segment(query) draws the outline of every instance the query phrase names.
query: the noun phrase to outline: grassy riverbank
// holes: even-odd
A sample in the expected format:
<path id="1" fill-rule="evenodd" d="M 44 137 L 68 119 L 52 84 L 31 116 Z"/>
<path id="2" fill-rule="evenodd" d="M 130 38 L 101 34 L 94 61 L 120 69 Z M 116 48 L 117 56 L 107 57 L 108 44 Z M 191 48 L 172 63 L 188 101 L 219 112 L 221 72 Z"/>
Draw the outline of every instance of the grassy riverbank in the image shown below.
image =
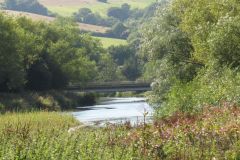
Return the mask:
<path id="1" fill-rule="evenodd" d="M 62 113 L 49 113 L 45 112 L 16 114 L 7 114 L 0 116 L 0 159 L 64 159 L 72 160 L 79 159 L 87 160 L 92 159 L 106 160 L 110 159 L 114 160 L 122 159 L 126 160 L 135 159 L 141 159 L 145 160 L 150 159 L 226 159 L 240 159 L 240 108 L 226 104 L 226 106 L 221 107 L 206 107 L 201 114 L 195 115 L 185 115 L 181 113 L 177 113 L 173 116 L 161 119 L 150 125 L 144 124 L 132 128 L 128 123 L 120 126 L 110 125 L 105 128 L 90 128 L 78 127 L 78 129 L 73 129 L 69 132 L 70 128 L 82 125 L 70 116 Z"/>
<path id="2" fill-rule="evenodd" d="M 75 93 L 71 92 L 55 91 L 49 91 L 45 92 L 26 92 L 14 94 L 15 93 L 0 93 L 0 112 L 15 111 L 26 111 L 41 110 L 52 111 L 69 110 L 73 109 L 77 107 L 88 105 L 92 105 L 95 103 L 96 99 L 95 95 L 91 94 Z"/>

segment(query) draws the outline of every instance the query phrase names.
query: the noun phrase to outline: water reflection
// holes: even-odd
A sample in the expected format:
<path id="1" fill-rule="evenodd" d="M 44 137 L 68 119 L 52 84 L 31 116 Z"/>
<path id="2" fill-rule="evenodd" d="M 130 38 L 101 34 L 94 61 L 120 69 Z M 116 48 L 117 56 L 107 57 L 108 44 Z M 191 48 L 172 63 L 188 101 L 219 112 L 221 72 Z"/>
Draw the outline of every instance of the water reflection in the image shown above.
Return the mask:
<path id="1" fill-rule="evenodd" d="M 146 103 L 144 98 L 112 98 L 110 99 L 103 99 L 98 105 L 81 108 L 77 111 L 73 113 L 74 117 L 75 117 L 80 121 L 83 123 L 90 125 L 95 124 L 102 125 L 108 122 L 111 123 L 123 123 L 127 121 L 130 121 L 132 125 L 142 122 L 144 117 L 143 114 L 148 111 L 147 120 L 148 121 L 150 121 L 151 117 L 153 111 L 151 107 Z"/>

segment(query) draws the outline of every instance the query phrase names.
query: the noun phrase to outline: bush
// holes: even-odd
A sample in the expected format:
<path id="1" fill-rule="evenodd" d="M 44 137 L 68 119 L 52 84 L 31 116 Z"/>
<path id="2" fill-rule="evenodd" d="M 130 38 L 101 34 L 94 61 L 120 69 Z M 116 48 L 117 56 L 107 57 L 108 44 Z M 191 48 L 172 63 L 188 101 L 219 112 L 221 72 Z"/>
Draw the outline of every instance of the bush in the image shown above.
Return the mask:
<path id="1" fill-rule="evenodd" d="M 228 68 L 223 68 L 221 72 L 214 69 L 203 69 L 201 73 L 192 81 L 188 83 L 175 82 L 175 84 L 171 87 L 170 91 L 167 96 L 167 100 L 165 104 L 161 105 L 163 106 L 158 109 L 158 114 L 163 115 L 171 115 L 177 112 L 185 112 L 193 114 L 197 112 L 197 113 L 201 112 L 204 107 L 208 105 L 219 106 L 225 103 L 230 103 L 238 105 L 240 104 L 240 73 L 239 73 Z"/>
<path id="2" fill-rule="evenodd" d="M 44 97 L 43 96 L 39 96 L 37 100 L 37 107 L 38 105 L 41 110 L 53 111 L 56 110 L 54 111 L 60 110 L 60 106 L 58 104 L 56 100 L 55 102 L 55 100 L 52 96 L 48 96 Z"/>

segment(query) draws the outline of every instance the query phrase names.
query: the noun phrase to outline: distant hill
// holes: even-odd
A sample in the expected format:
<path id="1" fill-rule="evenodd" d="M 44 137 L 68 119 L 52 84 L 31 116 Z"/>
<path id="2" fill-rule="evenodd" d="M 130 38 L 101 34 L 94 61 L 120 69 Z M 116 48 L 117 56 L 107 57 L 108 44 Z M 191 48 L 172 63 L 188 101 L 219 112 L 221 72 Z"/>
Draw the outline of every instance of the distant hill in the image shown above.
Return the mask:
<path id="1" fill-rule="evenodd" d="M 14 11 L 10 10 L 0 10 L 1 11 L 7 13 L 8 15 L 19 16 L 25 16 L 32 19 L 33 20 L 37 20 L 46 21 L 50 22 L 55 20 L 55 18 L 53 17 L 44 16 L 36 14 L 29 13 L 25 12 Z M 92 25 L 81 23 L 77 23 L 81 31 L 82 30 L 87 31 L 101 33 L 105 33 L 108 29 L 109 31 L 109 28 L 100 26 Z"/>
<path id="2" fill-rule="evenodd" d="M 155 0 L 108 0 L 108 2 L 106 3 L 100 2 L 96 0 L 39 0 L 39 2 L 49 9 L 51 11 L 59 14 L 63 16 L 69 16 L 81 8 L 90 8 L 92 11 L 100 13 L 102 16 L 106 16 L 107 10 L 111 7 L 118 7 L 122 5 L 124 3 L 128 3 L 133 8 L 144 8 L 151 4 L 152 3 L 157 1 Z"/>

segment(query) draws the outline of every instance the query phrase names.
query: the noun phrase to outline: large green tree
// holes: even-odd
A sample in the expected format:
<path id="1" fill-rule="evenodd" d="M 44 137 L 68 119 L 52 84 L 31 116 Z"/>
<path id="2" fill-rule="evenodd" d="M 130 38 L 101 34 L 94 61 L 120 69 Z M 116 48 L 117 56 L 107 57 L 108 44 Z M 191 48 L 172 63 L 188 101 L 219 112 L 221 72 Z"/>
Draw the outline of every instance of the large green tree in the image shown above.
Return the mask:
<path id="1" fill-rule="evenodd" d="M 24 58 L 20 48 L 19 41 L 21 41 L 19 34 L 21 31 L 19 28 L 17 23 L 12 19 L 3 15 L 4 14 L 0 14 L 0 84 L 1 88 L 0 90 L 17 89 L 21 87 L 22 87 L 25 82 L 25 76 L 23 58 Z"/>
<path id="2" fill-rule="evenodd" d="M 150 95 L 150 100 L 159 107 L 158 111 L 162 113 L 166 111 L 167 114 L 172 114 L 177 111 L 187 111 L 189 112 L 198 111 L 207 104 L 214 105 L 221 103 L 223 101 L 231 101 L 236 102 L 239 100 L 237 82 L 239 78 L 239 60 L 240 55 L 239 48 L 240 48 L 239 29 L 239 11 L 240 2 L 233 0 L 226 1 L 224 0 L 215 0 L 211 1 L 205 0 L 200 1 L 196 0 L 173 0 L 170 4 L 165 7 L 159 7 L 155 17 L 145 28 L 142 32 L 142 46 L 141 50 L 143 57 L 149 61 L 145 67 L 145 74 L 155 82 L 152 85 L 154 91 Z"/>
<path id="3" fill-rule="evenodd" d="M 215 27 L 219 27 L 219 23 L 223 23 L 223 21 L 231 21 L 232 18 L 239 15 L 240 9 L 240 1 L 230 0 L 227 1 L 223 0 L 210 0 L 212 1 L 204 0 L 199 1 L 197 0 L 190 1 L 188 0 L 173 0 L 172 10 L 181 20 L 180 29 L 188 35 L 191 39 L 192 44 L 194 48 L 193 57 L 201 63 L 207 63 L 212 61 L 214 55 L 218 54 L 220 53 L 213 53 L 210 47 L 212 41 L 210 40 L 210 36 L 213 30 L 215 33 Z"/>
<path id="4" fill-rule="evenodd" d="M 1 14 L 0 17 L 0 67 L 0 90 L 4 91 L 21 89 L 26 88 L 34 90 L 39 90 L 56 89 L 64 87 L 69 83 L 84 83 L 98 79 L 98 69 L 103 69 L 102 64 L 103 56 L 106 52 L 102 47 L 99 41 L 94 39 L 89 35 L 85 34 L 81 34 L 77 26 L 71 21 L 64 19 L 58 19 L 57 21 L 50 23 L 38 22 L 34 22 L 26 18 L 19 18 L 13 19 Z M 112 63 L 111 56 L 105 63 Z"/>

